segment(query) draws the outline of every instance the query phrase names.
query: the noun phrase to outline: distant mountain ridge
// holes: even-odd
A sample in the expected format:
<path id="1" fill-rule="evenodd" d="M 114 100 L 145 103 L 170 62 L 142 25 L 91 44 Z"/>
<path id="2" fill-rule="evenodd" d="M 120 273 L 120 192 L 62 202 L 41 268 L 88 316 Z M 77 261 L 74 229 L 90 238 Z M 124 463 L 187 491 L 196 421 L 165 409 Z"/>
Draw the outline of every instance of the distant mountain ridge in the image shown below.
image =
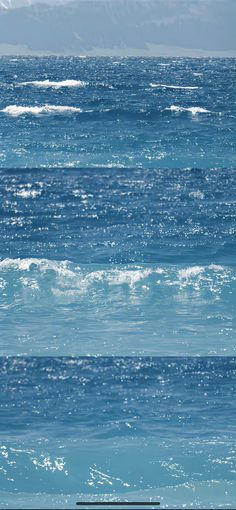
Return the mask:
<path id="1" fill-rule="evenodd" d="M 0 0 L 0 9 L 9 10 L 7 9 L 12 9 L 39 4 L 45 3 L 49 5 L 52 4 L 56 4 L 65 3 L 71 0 Z"/>
<path id="2" fill-rule="evenodd" d="M 15 8 L 19 8 L 24 6 L 28 6 L 32 4 L 33 3 L 32 0 L 0 0 L 0 9 L 9 10 L 7 9 Z"/>
<path id="3" fill-rule="evenodd" d="M 18 8 L 28 6 L 39 4 L 57 5 L 70 3 L 73 0 L 0 0 L 0 10 L 3 9 L 5 10 Z M 84 0 L 75 0 L 79 2 Z M 111 1 L 118 1 L 116 0 L 108 0 Z M 96 0 L 98 2 L 103 0 Z"/>
<path id="4" fill-rule="evenodd" d="M 61 2 L 50 0 L 41 0 L 41 4 L 33 0 L 0 0 L 2 8 L 0 12 L 0 53 L 79 55 L 80 54 L 91 55 L 107 55 L 111 54 L 124 55 L 180 54 L 195 55 L 236 55 L 236 37 L 234 28 L 236 16 L 236 0 L 166 0 L 76 0 L 72 2 L 65 0 Z"/>

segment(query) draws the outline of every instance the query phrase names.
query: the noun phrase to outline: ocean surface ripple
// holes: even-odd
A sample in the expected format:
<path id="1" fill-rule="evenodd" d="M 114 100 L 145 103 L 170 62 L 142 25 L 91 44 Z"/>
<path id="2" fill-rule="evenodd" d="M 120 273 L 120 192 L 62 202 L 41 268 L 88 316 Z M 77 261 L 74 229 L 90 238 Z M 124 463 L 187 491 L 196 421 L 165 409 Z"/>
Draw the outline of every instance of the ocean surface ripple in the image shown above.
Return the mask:
<path id="1" fill-rule="evenodd" d="M 0 170 L 0 190 L 2 198 L 0 217 L 1 251 L 0 270 L 0 284 L 1 354 L 95 355 L 130 354 L 234 355 L 235 349 L 236 308 L 234 299 L 236 280 L 235 256 L 236 252 L 236 228 L 235 171 L 231 169 L 149 169 L 84 169 Z M 38 329 L 39 319 L 42 327 Z"/>
<path id="2" fill-rule="evenodd" d="M 183 503 L 194 508 L 235 508 L 235 400 L 233 396 L 235 381 L 235 358 L 134 358 L 1 358 L 1 384 L 0 411 L 4 418 L 1 422 L 0 468 L 2 473 L 1 492 L 1 506 L 6 502 L 19 508 L 73 508 L 77 500 L 148 500 L 152 498 L 161 501 L 162 508 L 181 508 Z"/>
<path id="3" fill-rule="evenodd" d="M 52 57 L 38 58 L 13 58 L 1 57 L 0 62 L 0 131 L 1 135 L 0 166 L 6 168 L 94 167 L 101 166 L 121 167 L 170 168 L 198 167 L 203 168 L 235 166 L 235 112 L 236 108 L 235 93 L 235 59 L 147 58 L 56 58 Z"/>
<path id="4" fill-rule="evenodd" d="M 0 508 L 73 508 L 76 501 L 89 499 L 138 500 L 159 499 L 163 508 L 235 508 L 235 385 L 236 321 L 236 256 L 235 59 L 147 58 L 28 58 L 0 57 L 0 329 L 0 473 L 1 477 Z"/>

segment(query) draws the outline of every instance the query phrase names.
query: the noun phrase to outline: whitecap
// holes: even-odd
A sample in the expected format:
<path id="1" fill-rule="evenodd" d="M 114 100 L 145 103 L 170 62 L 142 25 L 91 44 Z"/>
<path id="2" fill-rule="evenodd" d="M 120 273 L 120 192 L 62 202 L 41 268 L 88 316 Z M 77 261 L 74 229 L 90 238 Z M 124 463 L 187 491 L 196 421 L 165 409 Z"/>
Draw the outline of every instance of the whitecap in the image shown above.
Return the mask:
<path id="1" fill-rule="evenodd" d="M 184 268 L 186 269 L 179 270 L 179 277 L 185 279 L 192 278 L 190 277 L 196 276 L 204 272 L 204 267 L 200 266 L 191 266 L 193 267 Z"/>
<path id="2" fill-rule="evenodd" d="M 165 109 L 173 112 L 189 112 L 193 115 L 196 115 L 200 113 L 213 113 L 211 111 L 201 107 L 189 107 L 189 108 L 172 105 L 170 107 Z"/>
<path id="3" fill-rule="evenodd" d="M 32 86 L 46 88 L 53 88 L 74 87 L 84 87 L 88 85 L 88 82 L 87 82 L 79 80 L 70 79 L 72 80 L 53 81 L 48 79 L 46 80 L 39 80 L 23 82 L 22 82 L 17 85 L 24 86 Z"/>
<path id="4" fill-rule="evenodd" d="M 1 295 L 4 305 L 14 304 L 20 295 L 25 301 L 41 295 L 43 300 L 50 298 L 53 302 L 67 304 L 84 302 L 98 302 L 102 296 L 111 303 L 118 299 L 131 304 L 143 303 L 152 296 L 156 299 L 166 299 L 171 291 L 177 302 L 189 300 L 188 294 L 182 294 L 182 290 L 200 293 L 205 293 L 205 289 L 218 298 L 225 284 L 229 287 L 231 281 L 235 281 L 235 274 L 225 267 L 212 264 L 208 266 L 187 266 L 181 268 L 177 267 L 136 266 L 116 267 L 112 268 L 101 266 L 95 267 L 91 270 L 88 266 L 82 267 L 67 260 L 59 261 L 47 259 L 28 258 L 22 259 L 13 259 L 7 258 L 0 261 L 0 287 Z"/>
<path id="5" fill-rule="evenodd" d="M 209 266 L 209 270 L 210 269 L 214 271 L 223 271 L 225 270 L 223 266 L 214 264 L 212 264 Z"/>
<path id="6" fill-rule="evenodd" d="M 8 114 L 8 115 L 16 117 L 27 114 L 37 115 L 44 114 L 49 114 L 72 113 L 77 113 L 82 111 L 81 109 L 77 107 L 65 106 L 59 106 L 46 104 L 42 106 L 26 106 L 10 105 L 1 110 L 4 113 Z"/>
<path id="7" fill-rule="evenodd" d="M 41 195 L 41 191 L 35 190 L 29 190 L 24 189 L 17 191 L 13 194 L 16 196 L 18 196 L 24 198 L 35 198 L 40 195 Z"/>
<path id="8" fill-rule="evenodd" d="M 162 88 L 175 89 L 190 90 L 194 90 L 200 88 L 197 86 L 187 86 L 171 85 L 156 83 L 158 84 L 152 83 L 150 83 L 150 87 L 153 88 Z"/>
<path id="9" fill-rule="evenodd" d="M 131 288 L 133 288 L 137 283 L 146 278 L 153 273 L 153 269 L 141 269 L 139 270 L 124 270 L 110 271 L 106 276 L 110 285 L 122 285 L 126 284 Z"/>
<path id="10" fill-rule="evenodd" d="M 204 193 L 199 190 L 195 191 L 189 193 L 189 197 L 195 198 L 198 199 L 203 200 L 205 197 Z"/>
<path id="11" fill-rule="evenodd" d="M 10 270 L 25 271 L 29 271 L 36 268 L 41 272 L 45 272 L 50 270 L 55 272 L 56 274 L 65 276 L 70 277 L 74 277 L 75 273 L 68 268 L 69 263 L 67 260 L 58 262 L 53 260 L 48 259 L 26 258 L 18 258 L 14 259 L 6 258 L 0 261 L 0 270 L 6 270 L 4 271 Z"/>

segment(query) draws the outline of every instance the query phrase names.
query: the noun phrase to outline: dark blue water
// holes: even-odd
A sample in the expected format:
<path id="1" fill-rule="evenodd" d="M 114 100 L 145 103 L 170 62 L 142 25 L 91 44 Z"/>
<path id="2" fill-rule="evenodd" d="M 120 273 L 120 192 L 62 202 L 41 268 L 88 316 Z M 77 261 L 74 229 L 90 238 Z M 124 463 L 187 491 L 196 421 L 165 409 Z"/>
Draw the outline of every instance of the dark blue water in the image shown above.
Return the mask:
<path id="1" fill-rule="evenodd" d="M 0 433 L 1 439 L 1 502 L 12 507 L 51 508 L 66 507 L 75 508 L 75 501 L 90 499 L 124 500 L 149 499 L 160 500 L 162 507 L 235 508 L 235 422 L 236 414 L 234 394 L 235 388 L 235 358 L 89 358 L 17 358 L 1 359 Z"/>

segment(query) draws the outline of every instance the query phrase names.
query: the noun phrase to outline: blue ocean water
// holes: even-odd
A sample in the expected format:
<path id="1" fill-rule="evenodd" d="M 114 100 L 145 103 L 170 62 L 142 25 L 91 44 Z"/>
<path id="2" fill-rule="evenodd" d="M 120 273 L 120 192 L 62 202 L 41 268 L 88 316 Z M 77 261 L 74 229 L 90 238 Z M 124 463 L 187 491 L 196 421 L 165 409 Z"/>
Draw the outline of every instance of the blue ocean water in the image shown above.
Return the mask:
<path id="1" fill-rule="evenodd" d="M 161 501 L 161 508 L 235 508 L 236 498 L 235 398 L 235 358 L 222 357 L 214 358 L 134 358 L 14 358 L 1 358 L 0 431 L 1 440 L 0 455 L 1 484 L 0 499 L 2 508 L 76 508 L 75 503 L 82 500 L 142 501 L 151 499 Z"/>
<path id="2" fill-rule="evenodd" d="M 1 135 L 0 168 L 1 211 L 0 215 L 1 255 L 0 261 L 1 323 L 0 355 L 24 355 L 234 355 L 236 318 L 235 298 L 236 207 L 235 138 L 235 59 L 217 59 L 57 58 L 14 58 L 0 58 L 0 131 Z"/>
<path id="3" fill-rule="evenodd" d="M 44 58 L 2 57 L 0 61 L 0 290 L 0 436 L 0 499 L 2 507 L 33 508 L 72 508 L 78 499 L 160 499 L 162 508 L 235 508 L 235 357 L 235 347 L 236 315 L 235 298 L 236 276 L 235 257 L 236 253 L 235 78 L 235 59 L 142 58 Z"/>
<path id="4" fill-rule="evenodd" d="M 235 59 L 147 58 L 57 58 L 53 57 L 37 58 L 0 58 L 0 131 L 2 139 L 1 156 L 1 168 L 55 168 L 59 167 L 90 168 L 109 167 L 182 168 L 187 167 L 210 168 L 235 166 L 234 134 L 235 124 Z"/>

